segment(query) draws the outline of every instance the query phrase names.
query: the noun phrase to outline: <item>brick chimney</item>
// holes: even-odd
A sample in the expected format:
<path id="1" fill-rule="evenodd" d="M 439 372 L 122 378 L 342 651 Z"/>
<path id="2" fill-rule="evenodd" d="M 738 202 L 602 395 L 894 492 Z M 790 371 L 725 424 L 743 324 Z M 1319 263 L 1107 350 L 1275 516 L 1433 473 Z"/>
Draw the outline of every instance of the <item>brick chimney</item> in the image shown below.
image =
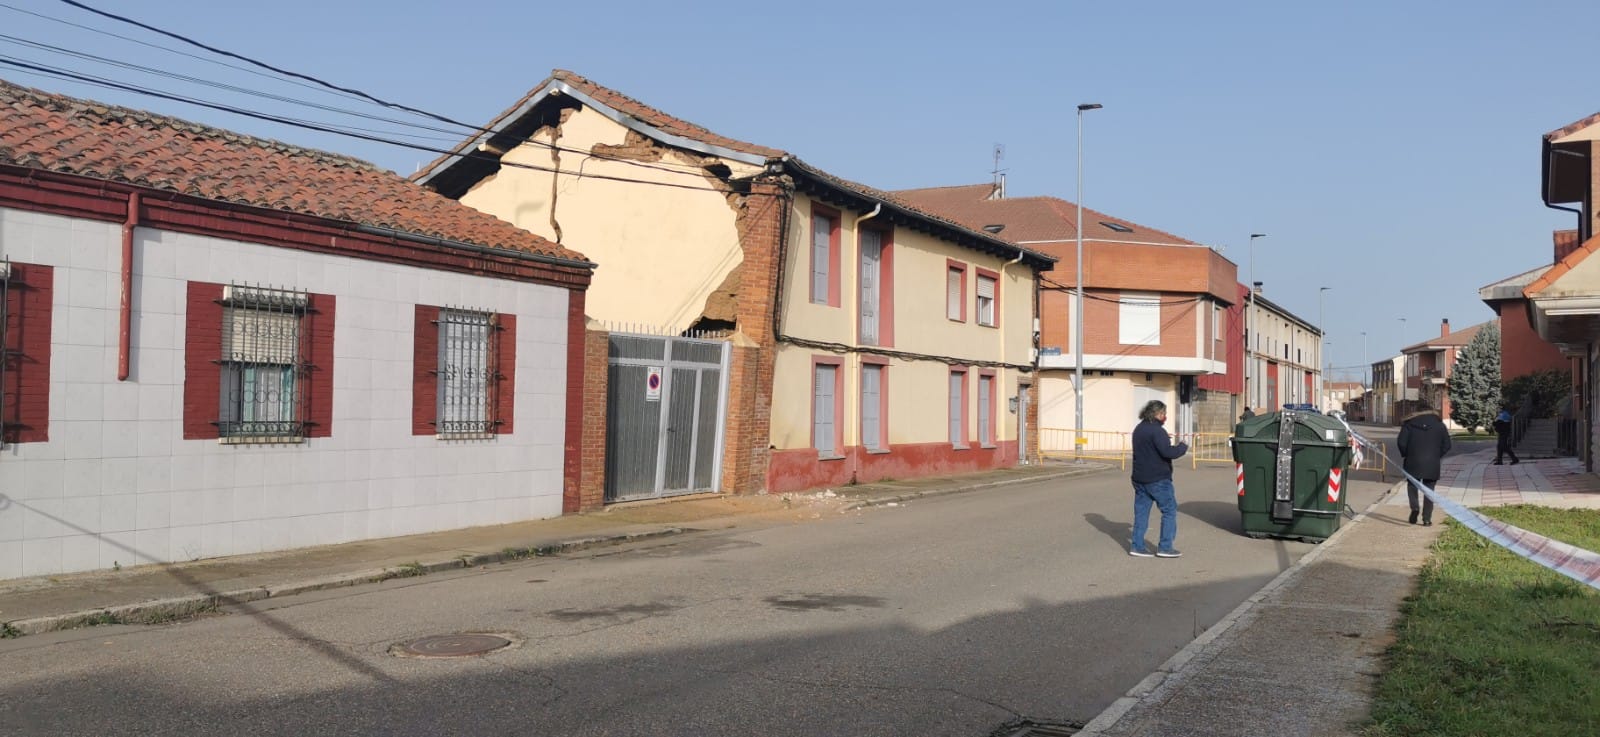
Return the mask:
<path id="1" fill-rule="evenodd" d="M 1448 318 L 1442 319 L 1440 338 L 1447 337 L 1450 333 L 1450 327 Z"/>
<path id="2" fill-rule="evenodd" d="M 1557 263 L 1578 248 L 1579 244 L 1578 230 L 1558 230 L 1552 232 L 1553 244 L 1553 263 Z"/>
<path id="3" fill-rule="evenodd" d="M 1262 295 L 1263 289 L 1262 290 L 1263 282 L 1259 281 L 1255 281 L 1253 284 L 1253 293 L 1257 296 Z"/>

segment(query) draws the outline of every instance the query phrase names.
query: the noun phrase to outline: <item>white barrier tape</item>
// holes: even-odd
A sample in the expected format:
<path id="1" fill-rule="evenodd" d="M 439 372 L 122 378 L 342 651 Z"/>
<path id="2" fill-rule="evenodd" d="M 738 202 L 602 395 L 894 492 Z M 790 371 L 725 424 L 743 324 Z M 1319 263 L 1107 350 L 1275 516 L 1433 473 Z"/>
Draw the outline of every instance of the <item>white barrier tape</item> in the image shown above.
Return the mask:
<path id="1" fill-rule="evenodd" d="M 1414 487 L 1419 489 L 1439 507 L 1470 530 L 1517 555 L 1593 588 L 1600 589 L 1600 554 L 1549 538 L 1480 514 L 1438 493 L 1407 472 L 1400 466 L 1401 473 Z M 1351 429 L 1347 423 L 1340 419 L 1351 436 L 1361 444 L 1388 459 L 1382 445 L 1371 442 Z"/>

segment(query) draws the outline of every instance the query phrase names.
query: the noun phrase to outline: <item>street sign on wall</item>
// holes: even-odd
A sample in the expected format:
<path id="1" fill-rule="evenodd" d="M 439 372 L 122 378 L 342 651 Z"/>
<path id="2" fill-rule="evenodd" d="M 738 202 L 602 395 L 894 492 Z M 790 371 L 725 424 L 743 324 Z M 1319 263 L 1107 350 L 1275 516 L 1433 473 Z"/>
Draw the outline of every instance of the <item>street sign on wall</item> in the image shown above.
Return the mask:
<path id="1" fill-rule="evenodd" d="M 646 389 L 646 401 L 659 401 L 661 397 L 662 375 L 662 368 L 653 366 L 647 368 Z"/>

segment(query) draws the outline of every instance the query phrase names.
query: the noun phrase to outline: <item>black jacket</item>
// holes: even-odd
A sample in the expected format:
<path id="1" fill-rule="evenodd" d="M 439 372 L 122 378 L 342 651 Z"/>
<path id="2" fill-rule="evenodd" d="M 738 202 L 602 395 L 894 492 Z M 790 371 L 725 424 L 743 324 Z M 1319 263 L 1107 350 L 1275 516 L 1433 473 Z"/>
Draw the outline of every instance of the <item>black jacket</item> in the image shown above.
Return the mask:
<path id="1" fill-rule="evenodd" d="M 1183 443 L 1173 445 L 1162 424 L 1153 420 L 1141 421 L 1134 430 L 1131 437 L 1132 453 L 1132 481 L 1140 485 L 1173 478 L 1172 460 L 1181 457 L 1187 450 L 1187 445 Z"/>
<path id="2" fill-rule="evenodd" d="M 1428 412 L 1411 415 L 1403 422 L 1397 443 L 1404 460 L 1403 467 L 1406 472 L 1422 480 L 1436 480 L 1440 478 L 1442 457 L 1451 449 L 1450 433 L 1437 413 Z"/>

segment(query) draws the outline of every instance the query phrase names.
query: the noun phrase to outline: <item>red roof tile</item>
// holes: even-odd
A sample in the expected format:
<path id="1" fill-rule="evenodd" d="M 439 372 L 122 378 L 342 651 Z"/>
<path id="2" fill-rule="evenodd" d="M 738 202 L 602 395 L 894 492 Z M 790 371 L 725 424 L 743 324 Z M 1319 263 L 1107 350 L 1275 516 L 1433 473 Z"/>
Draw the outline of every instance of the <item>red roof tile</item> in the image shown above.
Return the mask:
<path id="1" fill-rule="evenodd" d="M 1540 277 L 1524 288 L 1523 293 L 1526 297 L 1532 299 L 1540 292 L 1552 285 L 1562 276 L 1570 271 L 1600 247 L 1600 236 L 1595 236 L 1572 250 L 1564 257 L 1546 270 Z"/>
<path id="2" fill-rule="evenodd" d="M 415 234 L 583 262 L 583 255 L 423 188 L 394 173 L 357 159 L 249 136 L 147 112 L 43 92 L 0 80 L 0 163 L 177 192 L 199 198 L 284 211 Z"/>
<path id="3" fill-rule="evenodd" d="M 1545 134 L 1543 138 L 1546 141 L 1552 141 L 1570 135 L 1600 122 L 1600 113 L 1596 113 L 1574 122 L 1568 125 Z"/>
<path id="4" fill-rule="evenodd" d="M 919 208 L 943 215 L 970 228 L 981 229 L 988 225 L 1005 225 L 998 236 L 1012 242 L 1033 241 L 1065 241 L 1077 238 L 1075 204 L 1055 197 L 1029 197 L 989 199 L 994 186 L 983 184 L 896 191 L 895 195 Z M 1201 245 L 1187 239 L 1084 207 L 1085 238 L 1169 245 Z M 1106 223 L 1120 226 L 1124 231 L 1108 227 Z"/>

